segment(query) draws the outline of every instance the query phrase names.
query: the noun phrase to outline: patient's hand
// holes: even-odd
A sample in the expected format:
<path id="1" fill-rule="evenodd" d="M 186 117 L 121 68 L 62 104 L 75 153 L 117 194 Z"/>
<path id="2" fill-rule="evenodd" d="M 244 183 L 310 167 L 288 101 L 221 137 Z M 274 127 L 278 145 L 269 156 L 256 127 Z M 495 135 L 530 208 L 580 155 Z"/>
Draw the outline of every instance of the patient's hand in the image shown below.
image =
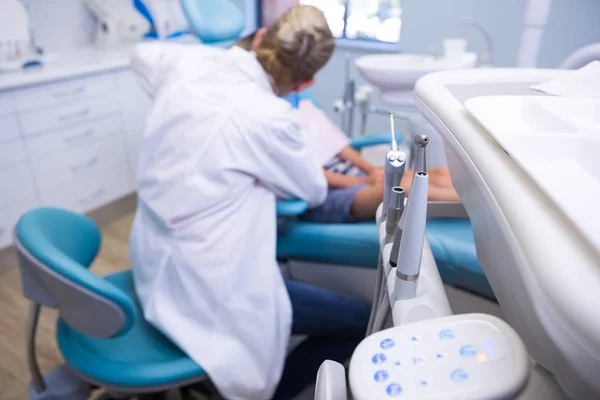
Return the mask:
<path id="1" fill-rule="evenodd" d="M 376 167 L 371 169 L 368 174 L 369 180 L 372 184 L 380 183 L 382 184 L 384 183 L 385 175 L 384 168 L 380 167 Z"/>

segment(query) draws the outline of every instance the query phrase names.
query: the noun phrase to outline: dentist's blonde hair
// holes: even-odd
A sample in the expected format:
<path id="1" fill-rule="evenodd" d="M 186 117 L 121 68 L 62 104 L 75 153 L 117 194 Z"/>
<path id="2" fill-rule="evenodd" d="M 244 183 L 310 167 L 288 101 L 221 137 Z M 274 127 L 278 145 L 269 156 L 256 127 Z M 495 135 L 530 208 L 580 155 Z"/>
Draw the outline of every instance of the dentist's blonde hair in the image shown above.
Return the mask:
<path id="1" fill-rule="evenodd" d="M 278 94 L 284 95 L 292 91 L 296 85 L 310 81 L 319 70 L 327 63 L 335 48 L 335 40 L 324 15 L 318 8 L 311 6 L 297 5 L 287 11 L 269 28 L 255 51 L 257 59 L 268 74 L 273 78 Z"/>

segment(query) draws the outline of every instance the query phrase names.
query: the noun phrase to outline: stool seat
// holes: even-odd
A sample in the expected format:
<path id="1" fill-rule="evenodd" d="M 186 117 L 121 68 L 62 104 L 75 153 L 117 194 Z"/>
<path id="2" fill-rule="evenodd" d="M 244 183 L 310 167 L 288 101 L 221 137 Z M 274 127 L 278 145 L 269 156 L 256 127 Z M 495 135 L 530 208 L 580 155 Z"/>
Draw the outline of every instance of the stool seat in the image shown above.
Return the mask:
<path id="1" fill-rule="evenodd" d="M 277 258 L 336 265 L 347 265 L 370 268 L 377 268 L 379 253 L 378 232 L 374 222 L 331 224 L 286 219 L 279 227 L 277 242 Z M 494 295 L 478 260 L 470 221 L 466 219 L 430 219 L 427 223 L 427 236 L 431 249 L 442 279 L 445 283 L 467 290 L 494 300 Z"/>
<path id="2" fill-rule="evenodd" d="M 131 271 L 124 271 L 105 277 L 106 280 L 119 288 L 134 302 L 136 310 L 134 323 L 130 330 L 122 336 L 112 339 L 97 339 L 79 333 L 71 328 L 59 318 L 57 325 L 57 339 L 59 347 L 68 365 L 92 381 L 99 382 L 104 386 L 133 388 L 138 387 L 154 387 L 176 383 L 200 380 L 205 374 L 204 369 L 193 361 L 168 339 L 148 323 L 145 320 L 134 290 Z"/>

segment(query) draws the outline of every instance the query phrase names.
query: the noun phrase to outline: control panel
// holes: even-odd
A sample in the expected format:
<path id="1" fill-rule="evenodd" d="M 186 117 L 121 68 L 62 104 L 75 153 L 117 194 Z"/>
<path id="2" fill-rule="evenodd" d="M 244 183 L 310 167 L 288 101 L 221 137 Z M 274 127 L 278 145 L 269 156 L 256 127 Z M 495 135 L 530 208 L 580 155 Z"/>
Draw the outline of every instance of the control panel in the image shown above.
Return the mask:
<path id="1" fill-rule="evenodd" d="M 349 375 L 351 392 L 355 400 L 406 399 L 510 399 L 522 390 L 527 380 L 529 369 L 529 360 L 524 344 L 514 330 L 502 320 L 492 316 L 480 314 L 466 314 L 433 319 L 384 330 L 367 337 L 356 349 L 351 359 Z"/>

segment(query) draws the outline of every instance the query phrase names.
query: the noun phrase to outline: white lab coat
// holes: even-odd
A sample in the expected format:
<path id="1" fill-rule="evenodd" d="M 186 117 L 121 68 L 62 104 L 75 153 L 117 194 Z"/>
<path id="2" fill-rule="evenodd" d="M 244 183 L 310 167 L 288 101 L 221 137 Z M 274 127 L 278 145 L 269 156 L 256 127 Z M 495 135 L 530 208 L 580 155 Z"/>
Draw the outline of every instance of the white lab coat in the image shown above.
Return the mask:
<path id="1" fill-rule="evenodd" d="M 138 173 L 138 207 L 130 238 L 130 251 L 136 289 L 146 318 L 204 368 L 223 396 L 228 399 L 263 400 L 270 398 L 281 376 L 291 328 L 291 305 L 276 260 L 276 196 L 300 198 L 315 206 L 325 200 L 327 186 L 323 171 L 307 147 L 306 137 L 297 120 L 297 111 L 274 94 L 268 78 L 253 54 L 238 48 L 223 50 L 200 46 L 153 43 L 138 45 L 131 65 L 147 90 L 155 99 L 147 120 Z"/>

